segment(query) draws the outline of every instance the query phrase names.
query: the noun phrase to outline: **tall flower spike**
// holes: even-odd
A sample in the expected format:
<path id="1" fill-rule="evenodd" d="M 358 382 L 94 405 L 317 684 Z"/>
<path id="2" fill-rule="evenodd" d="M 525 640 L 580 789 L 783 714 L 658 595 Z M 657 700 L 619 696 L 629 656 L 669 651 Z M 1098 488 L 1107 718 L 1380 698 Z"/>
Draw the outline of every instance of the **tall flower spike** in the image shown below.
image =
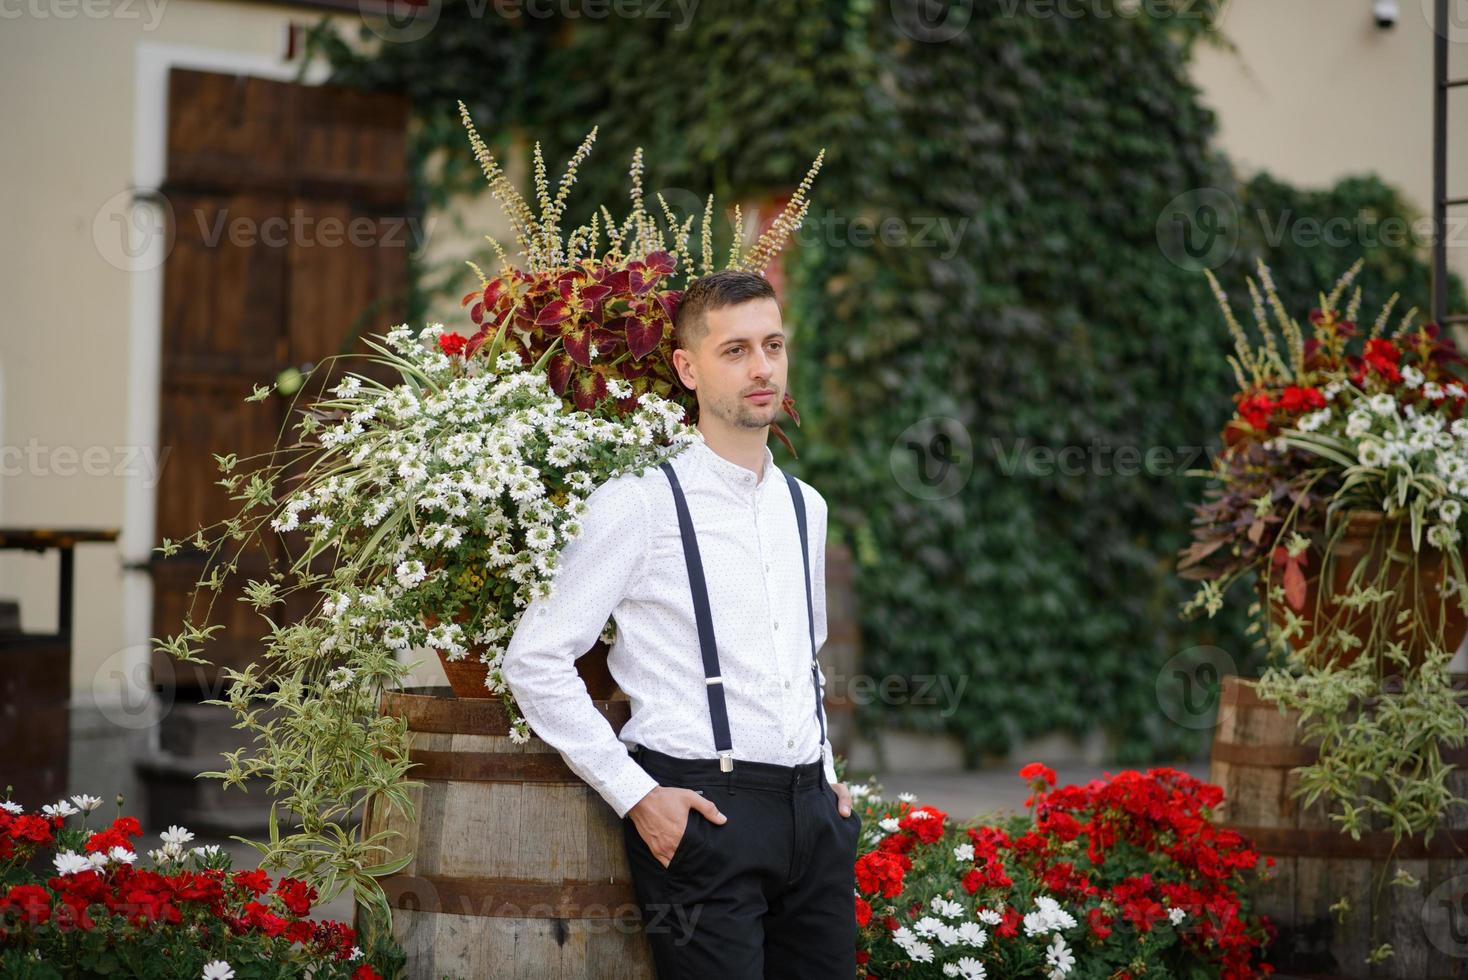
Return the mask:
<path id="1" fill-rule="evenodd" d="M 760 238 L 751 252 L 740 264 L 741 268 L 753 272 L 763 272 L 768 265 L 784 246 L 790 234 L 798 227 L 808 209 L 807 196 L 811 186 L 822 165 L 825 151 L 823 147 L 819 152 L 805 176 L 781 213 Z"/>
<path id="2" fill-rule="evenodd" d="M 1303 371 L 1303 336 L 1298 325 L 1288 313 L 1279 295 L 1267 265 L 1259 258 L 1258 269 L 1267 299 L 1278 323 L 1282 337 L 1285 341 L 1288 360 L 1284 373 L 1286 377 L 1297 376 Z M 1279 360 L 1272 331 L 1265 335 L 1272 359 Z"/>
<path id="3" fill-rule="evenodd" d="M 552 204 L 549 192 L 549 186 L 540 142 L 536 141 L 533 150 L 533 171 L 537 200 L 542 219 L 541 232 L 538 243 L 541 256 L 550 264 L 554 264 L 554 256 L 559 250 L 559 242 L 553 236 L 555 231 L 544 224 L 550 215 Z"/>
<path id="4" fill-rule="evenodd" d="M 512 182 L 500 167 L 475 127 L 466 105 L 461 99 L 458 103 L 462 121 L 467 130 L 472 149 L 489 184 L 492 194 L 500 204 L 510 222 L 520 248 L 528 253 L 531 240 L 537 232 L 537 223 L 532 211 Z"/>
<path id="5" fill-rule="evenodd" d="M 482 287 L 487 287 L 490 280 L 476 263 L 471 260 L 466 260 L 466 264 L 473 270 L 480 282 Z"/>
<path id="6" fill-rule="evenodd" d="M 1404 314 L 1393 336 L 1401 336 L 1409 332 L 1414 324 L 1419 308 L 1414 306 Z"/>
<path id="7" fill-rule="evenodd" d="M 1373 339 L 1380 337 L 1387 326 L 1392 312 L 1400 298 L 1400 294 L 1394 292 L 1385 305 L 1379 315 L 1368 338 Z"/>
<path id="8" fill-rule="evenodd" d="M 743 222 L 740 205 L 736 202 L 732 219 L 733 233 L 727 268 L 738 268 L 743 241 Z"/>
<path id="9" fill-rule="evenodd" d="M 1341 298 L 1360 272 L 1364 265 L 1364 259 L 1358 259 L 1339 279 L 1326 299 L 1327 309 L 1336 310 Z M 1354 317 L 1347 316 L 1347 319 L 1354 320 Z"/>
<path id="10" fill-rule="evenodd" d="M 1362 303 L 1362 290 L 1358 285 L 1355 289 L 1351 300 L 1346 311 L 1346 319 L 1354 323 L 1357 319 Z"/>
<path id="11" fill-rule="evenodd" d="M 1252 350 L 1244 330 L 1237 320 L 1227 296 L 1221 285 L 1211 269 L 1204 269 L 1205 275 L 1209 283 L 1215 299 L 1223 312 L 1227 326 L 1233 339 L 1235 350 L 1242 362 L 1247 363 L 1251 360 Z"/>
<path id="12" fill-rule="evenodd" d="M 702 222 L 702 274 L 710 274 L 713 270 L 712 231 L 712 223 L 714 198 L 711 193 L 707 199 Z"/>

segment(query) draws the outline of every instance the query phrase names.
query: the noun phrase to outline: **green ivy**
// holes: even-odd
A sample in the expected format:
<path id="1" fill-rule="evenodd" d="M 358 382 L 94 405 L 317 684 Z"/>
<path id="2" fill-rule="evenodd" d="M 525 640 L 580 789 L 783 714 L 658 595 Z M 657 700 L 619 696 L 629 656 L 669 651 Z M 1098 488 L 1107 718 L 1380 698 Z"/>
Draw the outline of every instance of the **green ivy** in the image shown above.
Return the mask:
<path id="1" fill-rule="evenodd" d="M 1344 213 L 1404 214 L 1402 199 L 1372 177 L 1309 193 L 1261 176 L 1241 186 L 1215 145 L 1216 121 L 1188 76 L 1192 45 L 1227 40 L 1195 15 L 1027 16 L 1014 0 L 969 0 L 950 7 L 970 20 L 953 38 L 935 43 L 911 36 L 929 6 L 921 0 L 727 0 L 698 6 L 693 18 L 507 19 L 448 1 L 428 36 L 360 57 L 323 27 L 312 40 L 341 83 L 408 92 L 415 106 L 414 157 L 426 207 L 478 182 L 454 108 L 463 97 L 484 132 L 540 138 L 551 161 L 565 159 L 593 124 L 601 131 L 571 210 L 579 222 L 593 202 L 623 200 L 632 147 L 645 147 L 648 187 L 732 202 L 790 189 L 819 147 L 828 153 L 799 247 L 787 254 L 786 322 L 792 327 L 793 391 L 802 414 L 793 469 L 821 488 L 832 508 L 832 528 L 855 552 L 865 674 L 909 678 L 936 674 L 966 684 L 955 710 L 877 702 L 862 708 L 863 721 L 956 734 L 973 761 L 1041 732 L 1109 730 L 1125 763 L 1195 754 L 1205 731 L 1172 722 L 1160 707 L 1184 696 L 1164 666 L 1202 646 L 1220 647 L 1243 673 L 1257 673 L 1241 607 L 1201 624 L 1177 618 L 1189 591 L 1172 572 L 1201 483 L 1181 471 L 1205 466 L 1231 407 L 1227 336 L 1200 271 L 1172 261 L 1178 232 L 1160 218 L 1182 193 L 1221 195 L 1237 243 L 1214 263 L 1222 282 L 1240 292 L 1257 256 L 1269 260 L 1288 302 L 1311 295 L 1364 253 L 1368 310 L 1398 288 L 1410 304 L 1427 302 L 1426 267 L 1420 248 L 1273 242 L 1259 213 L 1328 218 Z M 888 457 L 909 425 L 933 415 L 956 419 L 970 436 L 972 473 L 960 491 L 940 501 L 919 499 L 896 479 Z M 860 217 L 900 219 L 910 234 L 936 221 L 967 222 L 953 249 L 876 241 L 860 246 L 834 226 Z M 1093 451 L 1100 463 L 1073 477 L 1006 470 L 1014 449 L 1035 446 Z M 1172 461 L 1131 477 L 1102 471 L 1120 446 L 1171 451 Z"/>

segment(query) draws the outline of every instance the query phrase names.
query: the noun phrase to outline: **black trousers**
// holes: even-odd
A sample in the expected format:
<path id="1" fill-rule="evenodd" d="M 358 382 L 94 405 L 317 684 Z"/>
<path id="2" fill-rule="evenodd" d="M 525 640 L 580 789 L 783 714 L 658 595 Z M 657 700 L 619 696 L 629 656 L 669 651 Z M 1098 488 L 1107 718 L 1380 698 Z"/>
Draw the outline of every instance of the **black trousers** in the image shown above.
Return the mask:
<path id="1" fill-rule="evenodd" d="M 659 980 L 845 980 L 855 976 L 855 860 L 862 819 L 855 811 L 843 819 L 820 762 L 792 767 L 736 760 L 733 773 L 719 772 L 718 760 L 684 760 L 637 746 L 632 755 L 661 786 L 691 788 L 713 801 L 728 820 L 719 826 L 691 809 L 689 824 L 666 869 L 652 853 L 629 815 L 622 820 L 633 883 Z"/>

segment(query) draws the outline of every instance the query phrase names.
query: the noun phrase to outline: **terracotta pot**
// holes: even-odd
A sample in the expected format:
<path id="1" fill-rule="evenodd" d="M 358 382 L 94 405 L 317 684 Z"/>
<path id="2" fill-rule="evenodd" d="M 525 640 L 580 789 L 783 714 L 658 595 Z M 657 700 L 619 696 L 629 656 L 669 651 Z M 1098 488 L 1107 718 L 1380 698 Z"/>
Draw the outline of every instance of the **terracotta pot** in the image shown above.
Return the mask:
<path id="1" fill-rule="evenodd" d="M 1331 555 L 1331 591 L 1321 604 L 1320 617 L 1362 640 L 1363 646 L 1371 635 L 1375 610 L 1369 607 L 1352 613 L 1333 603 L 1331 596 L 1347 594 L 1354 569 L 1364 564 L 1360 582 L 1374 581 L 1387 557 L 1386 550 L 1395 540 L 1397 551 L 1411 556 L 1410 518 L 1363 510 L 1346 512 L 1339 518 L 1348 522 Z M 1420 593 L 1426 621 L 1433 629 L 1444 606 L 1439 588 L 1447 571 L 1443 553 L 1426 543 L 1425 532 L 1415 569 L 1409 562 L 1393 561 L 1383 586 L 1403 594 Z M 1301 634 L 1291 637 L 1291 645 L 1298 652 L 1316 636 L 1317 623 L 1313 622 L 1321 583 L 1320 556 L 1313 548 L 1309 558 L 1314 568 L 1307 569 L 1305 604 L 1296 614 L 1307 619 Z M 1468 618 L 1456 602 L 1450 602 L 1445 612 L 1444 642 L 1449 650 L 1456 650 L 1468 629 Z M 1411 666 L 1419 666 L 1425 658 L 1425 640 L 1420 631 L 1403 639 Z M 1328 659 L 1342 668 L 1355 660 L 1365 646 L 1348 651 L 1337 651 Z M 1270 603 L 1271 616 L 1277 625 L 1285 623 L 1285 607 L 1278 603 Z M 1256 583 L 1261 596 L 1265 598 L 1263 576 Z M 1280 582 L 1279 571 L 1272 576 L 1275 584 Z"/>
<path id="2" fill-rule="evenodd" d="M 471 643 L 466 656 L 451 662 L 442 651 L 436 651 L 454 696 L 461 699 L 484 699 L 496 697 L 486 685 L 488 667 L 480 659 L 485 647 Z M 599 638 L 590 650 L 577 659 L 576 668 L 593 700 L 617 700 L 625 698 L 611 676 L 607 663 L 608 645 Z M 432 630 L 439 622 L 438 616 L 427 612 L 422 618 L 425 625 Z M 469 617 L 462 614 L 455 619 L 463 625 Z"/>

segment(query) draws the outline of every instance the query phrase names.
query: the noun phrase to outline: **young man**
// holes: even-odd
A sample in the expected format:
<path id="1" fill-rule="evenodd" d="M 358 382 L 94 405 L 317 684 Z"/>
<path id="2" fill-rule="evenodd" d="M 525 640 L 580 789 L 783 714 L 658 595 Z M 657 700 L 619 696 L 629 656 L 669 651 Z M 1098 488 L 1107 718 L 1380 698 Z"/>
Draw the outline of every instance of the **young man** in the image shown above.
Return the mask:
<path id="1" fill-rule="evenodd" d="M 502 661 L 504 677 L 536 734 L 552 746 L 621 816 L 633 883 L 660 978 L 788 978 L 792 980 L 850 979 L 855 973 L 854 863 L 860 827 L 846 785 L 836 783 L 821 704 L 825 678 L 814 656 L 826 638 L 824 557 L 828 510 L 815 489 L 781 472 L 765 442 L 785 393 L 788 359 L 779 306 L 769 282 L 752 273 L 726 269 L 695 280 L 684 295 L 675 324 L 674 364 L 683 383 L 698 395 L 700 437 L 662 466 L 614 478 L 591 493 L 581 535 L 564 548 L 552 597 L 528 607 Z M 609 671 L 631 701 L 632 715 L 618 736 L 593 705 L 573 663 L 593 643 L 611 614 L 618 636 L 608 656 Z"/>

